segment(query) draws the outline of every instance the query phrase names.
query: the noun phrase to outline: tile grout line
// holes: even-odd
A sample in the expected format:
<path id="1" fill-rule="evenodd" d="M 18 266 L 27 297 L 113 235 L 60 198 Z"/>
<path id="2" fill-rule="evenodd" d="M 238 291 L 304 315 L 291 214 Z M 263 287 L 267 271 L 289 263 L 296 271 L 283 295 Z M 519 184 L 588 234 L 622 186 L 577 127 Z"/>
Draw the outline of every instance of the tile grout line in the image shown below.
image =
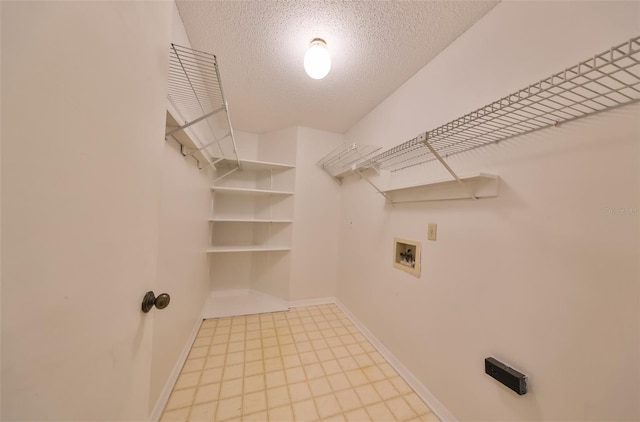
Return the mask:
<path id="1" fill-rule="evenodd" d="M 422 419 L 432 412 L 414 388 L 410 386 L 388 358 L 375 345 L 362 329 L 336 304 L 322 304 L 281 312 L 217 319 L 228 323 L 221 327 L 217 322 L 207 345 L 207 357 L 202 365 L 206 366 L 214 350 L 214 338 L 226 331 L 220 376 L 216 398 L 195 404 L 207 368 L 200 367 L 196 389 L 187 413 L 187 417 L 192 417 L 193 407 L 215 402 L 215 415 L 222 421 L 239 413 L 238 419 L 254 416 L 261 412 L 266 413 L 266 420 L 272 420 L 268 397 L 267 370 L 264 340 L 268 338 L 270 347 L 276 346 L 284 384 L 271 387 L 284 389 L 283 402 L 273 408 L 287 407 L 295 421 L 295 405 L 310 400 L 320 420 L 346 417 L 359 411 L 361 416 L 374 420 L 381 415 L 368 408 L 374 406 L 385 409 L 387 415 L 398 420 Z M 238 381 L 240 385 L 240 408 L 224 415 L 220 414 L 219 404 L 222 394 L 222 386 L 226 376 L 236 376 L 227 370 L 231 365 L 231 340 L 238 340 L 242 328 L 242 370 Z M 259 339 L 261 372 L 265 410 L 244 414 L 247 383 L 246 368 L 250 354 L 252 359 L 259 354 L 247 351 L 249 336 Z M 322 417 L 316 399 L 331 396 L 335 412 Z M 311 396 L 294 401 L 290 387 L 304 381 Z M 329 389 L 315 396 L 308 382 L 322 378 Z M 376 398 L 366 404 L 361 395 L 361 387 L 369 387 Z M 382 396 L 378 386 L 385 381 L 390 386 L 392 393 Z M 309 378 L 307 369 L 316 365 L 320 371 L 315 378 Z M 255 317 L 259 331 L 250 335 L 251 317 Z M 290 368 L 286 367 L 283 347 L 291 345 L 288 360 Z M 357 381 L 346 375 L 349 371 L 357 371 L 362 379 Z M 338 380 L 340 374 L 346 384 L 334 384 L 331 380 Z M 303 354 L 312 360 L 307 363 L 303 362 Z M 297 382 L 290 382 L 290 372 L 294 381 L 302 376 Z M 170 410 L 176 412 L 185 408 L 181 407 Z M 342 393 L 351 392 L 351 397 Z M 303 344 L 305 352 L 299 349 Z M 347 365 L 347 359 L 354 363 Z M 233 394 L 227 400 L 237 397 Z"/>
<path id="2" fill-rule="evenodd" d="M 320 414 L 320 409 L 311 389 L 309 385 L 309 390 L 311 394 L 311 398 L 310 399 L 313 404 L 317 417 L 318 415 L 319 420 L 321 419 Z M 307 371 L 306 371 L 303 366 L 302 369 L 305 375 L 305 379 L 308 380 L 307 375 Z M 305 333 L 307 333 L 307 329 L 304 324 L 303 325 L 301 320 L 301 325 L 304 330 Z M 317 354 L 315 350 L 312 350 L 317 359 Z M 300 355 L 300 353 L 298 350 L 298 354 Z M 297 346 L 296 344 L 296 348 L 297 350 Z M 319 363 L 319 358 L 318 361 Z"/>
<path id="3" fill-rule="evenodd" d="M 336 299 L 335 304 L 368 341 L 382 356 L 399 375 L 412 389 L 428 407 L 440 421 L 457 422 L 457 419 L 449 411 L 400 361 L 394 354 L 387 349 L 384 345 L 343 303 Z"/>
<path id="4" fill-rule="evenodd" d="M 369 417 L 372 420 L 374 420 L 374 416 L 372 415 L 370 410 L 368 410 L 366 405 L 361 401 L 362 407 L 353 410 L 355 410 L 362 409 Z M 354 358 L 353 354 L 352 353 L 347 346 L 346 349 L 349 353 L 351 358 L 359 364 Z M 336 315 L 335 311 L 332 311 L 336 317 L 338 317 L 338 321 L 339 320 L 341 319 Z M 381 396 L 380 398 L 382 403 L 384 403 L 384 401 Z M 355 386 L 353 391 L 356 391 L 356 396 L 357 394 L 358 396 L 357 390 L 355 390 Z M 373 384 L 374 383 L 369 380 L 369 384 Z M 342 321 L 343 327 L 344 325 L 344 321 Z M 348 329 L 347 327 L 347 331 L 349 331 Z"/>
<path id="5" fill-rule="evenodd" d="M 150 418 L 150 422 L 158 422 L 164 413 L 169 402 L 169 398 L 173 392 L 179 378 L 190 353 L 193 348 L 193 345 L 202 326 L 204 320 L 199 320 L 194 326 L 182 351 L 167 381 L 164 386 L 156 403 L 151 413 Z"/>
<path id="6" fill-rule="evenodd" d="M 267 372 L 266 366 L 266 362 L 267 361 L 263 362 L 263 368 L 265 376 L 265 387 L 266 405 L 267 421 L 271 421 L 271 414 L 270 410 L 271 408 L 269 402 L 269 396 L 268 392 L 271 387 L 268 386 L 266 382 Z M 283 372 L 286 382 L 286 374 L 284 371 L 284 363 L 283 358 L 281 353 L 280 354 L 280 360 L 282 361 L 283 367 Z M 278 340 L 275 341 L 278 341 L 278 351 L 281 352 L 280 345 Z M 263 358 L 265 357 L 264 354 L 264 343 L 263 346 Z M 262 336 L 262 329 L 261 331 L 261 338 Z M 262 325 L 262 320 L 261 323 Z"/>
<path id="7" fill-rule="evenodd" d="M 311 386 L 309 384 L 309 379 L 307 375 L 307 371 L 304 370 L 304 363 L 302 362 L 302 358 L 298 346 L 295 341 L 295 337 L 292 331 L 292 335 L 294 340 L 294 345 L 296 349 L 298 358 L 300 362 L 300 369 L 304 375 L 304 381 L 306 384 L 308 389 L 312 396 L 308 400 L 310 399 L 317 416 L 320 417 L 320 410 L 311 390 Z M 300 321 L 300 326 L 306 335 L 307 330 L 305 326 L 302 321 L 302 318 L 298 315 L 297 319 Z M 295 416 L 295 409 L 294 411 L 294 418 Z M 296 309 L 296 315 L 298 312 Z"/>
<path id="8" fill-rule="evenodd" d="M 241 419 L 242 417 L 242 409 L 244 408 L 245 394 L 246 396 L 245 389 L 245 382 L 246 378 L 245 374 L 245 370 L 247 359 L 247 350 L 246 346 L 248 329 L 247 325 L 249 324 L 246 317 L 244 321 L 243 337 L 244 347 L 242 368 L 241 389 L 241 408 L 240 406 L 241 412 Z M 232 326 L 233 328 L 233 323 Z"/>
<path id="9" fill-rule="evenodd" d="M 213 335 L 215 335 L 215 328 L 208 345 L 206 346 L 207 350 L 207 354 L 204 362 L 203 367 L 199 372 L 198 381 L 194 395 L 194 398 L 192 403 L 187 414 L 187 420 L 189 420 L 194 406 L 196 405 L 195 401 L 198 395 L 199 390 L 201 385 L 201 381 L 204 373 L 204 367 L 206 366 L 206 362 L 209 356 L 211 349 Z M 204 319 L 200 326 L 199 330 L 196 336 L 196 340 L 200 332 L 204 323 Z M 193 351 L 193 345 L 191 349 Z"/>
<path id="10" fill-rule="evenodd" d="M 219 385 L 216 402 L 216 409 L 215 413 L 216 417 L 214 420 L 218 418 L 217 417 L 220 407 L 219 408 L 220 399 L 222 392 L 222 386 L 223 386 L 225 370 L 227 357 L 229 353 L 230 338 L 231 332 L 231 321 L 230 321 L 228 337 L 225 346 L 225 351 L 222 368 L 222 373 Z M 211 343 L 213 346 L 213 340 L 220 324 L 216 324 L 216 328 L 214 331 L 214 335 L 212 338 Z M 218 322 L 224 320 L 222 317 Z M 206 367 L 206 361 L 205 364 Z"/>

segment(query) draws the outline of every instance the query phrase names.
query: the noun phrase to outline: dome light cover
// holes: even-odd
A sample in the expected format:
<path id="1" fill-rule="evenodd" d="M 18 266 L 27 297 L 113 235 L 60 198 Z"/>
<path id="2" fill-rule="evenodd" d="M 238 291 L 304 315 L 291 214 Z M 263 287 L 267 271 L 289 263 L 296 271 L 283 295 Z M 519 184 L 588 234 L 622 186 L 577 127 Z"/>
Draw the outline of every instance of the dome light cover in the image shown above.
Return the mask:
<path id="1" fill-rule="evenodd" d="M 316 38 L 311 41 L 309 48 L 305 54 L 304 61 L 304 67 L 307 74 L 314 79 L 323 79 L 329 72 L 331 68 L 331 58 L 327 49 L 327 43 L 322 39 Z"/>

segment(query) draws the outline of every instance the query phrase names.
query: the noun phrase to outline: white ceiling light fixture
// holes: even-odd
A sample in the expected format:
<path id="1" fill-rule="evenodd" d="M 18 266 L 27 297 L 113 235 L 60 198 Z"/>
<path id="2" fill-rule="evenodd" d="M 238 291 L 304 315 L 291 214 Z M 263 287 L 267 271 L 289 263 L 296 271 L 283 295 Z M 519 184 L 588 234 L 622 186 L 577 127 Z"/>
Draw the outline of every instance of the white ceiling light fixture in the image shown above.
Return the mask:
<path id="1" fill-rule="evenodd" d="M 316 38 L 311 41 L 309 48 L 305 54 L 304 61 L 304 67 L 307 74 L 314 79 L 323 79 L 329 72 L 331 68 L 331 58 L 327 48 L 326 42 L 320 38 Z"/>

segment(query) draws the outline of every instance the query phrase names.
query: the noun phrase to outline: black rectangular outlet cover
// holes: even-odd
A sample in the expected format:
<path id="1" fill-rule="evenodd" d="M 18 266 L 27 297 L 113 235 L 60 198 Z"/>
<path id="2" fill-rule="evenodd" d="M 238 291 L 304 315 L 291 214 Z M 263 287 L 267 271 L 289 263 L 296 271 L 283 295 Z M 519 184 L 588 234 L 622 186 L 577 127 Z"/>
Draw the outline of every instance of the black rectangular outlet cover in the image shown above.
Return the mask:
<path id="1" fill-rule="evenodd" d="M 523 395 L 527 393 L 527 376 L 517 371 L 492 357 L 485 358 L 485 373 L 492 377 L 514 391 L 519 395 Z"/>

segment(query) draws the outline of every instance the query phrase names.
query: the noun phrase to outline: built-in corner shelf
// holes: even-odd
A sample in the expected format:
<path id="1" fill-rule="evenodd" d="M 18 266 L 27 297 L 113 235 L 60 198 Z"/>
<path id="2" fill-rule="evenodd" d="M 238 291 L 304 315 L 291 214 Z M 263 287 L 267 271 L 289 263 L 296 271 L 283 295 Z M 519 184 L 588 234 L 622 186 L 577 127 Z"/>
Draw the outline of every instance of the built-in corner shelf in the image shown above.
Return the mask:
<path id="1" fill-rule="evenodd" d="M 295 192 L 287 191 L 259 189 L 241 188 L 229 187 L 211 186 L 211 190 L 219 194 L 232 195 L 260 196 L 281 195 L 293 195 Z"/>
<path id="2" fill-rule="evenodd" d="M 388 202 L 393 204 L 460 199 L 498 197 L 499 176 L 486 173 L 476 173 L 462 177 L 459 177 L 459 181 L 451 178 L 431 181 L 417 185 L 386 190 L 381 190 Z"/>
<path id="3" fill-rule="evenodd" d="M 206 253 L 227 253 L 250 252 L 258 252 L 281 251 L 290 251 L 292 247 L 288 246 L 264 245 L 244 245 L 240 246 L 211 246 L 207 249 Z"/>
<path id="4" fill-rule="evenodd" d="M 240 166 L 235 166 L 234 160 L 221 160 L 216 167 L 216 171 L 224 175 L 215 174 L 213 184 L 210 188 L 212 195 L 212 214 L 210 218 L 210 246 L 207 250 L 208 254 L 231 253 L 241 253 L 290 251 L 293 219 L 293 201 L 295 178 L 295 166 L 290 164 L 251 160 L 240 160 Z M 224 181 L 218 184 L 224 177 Z"/>

